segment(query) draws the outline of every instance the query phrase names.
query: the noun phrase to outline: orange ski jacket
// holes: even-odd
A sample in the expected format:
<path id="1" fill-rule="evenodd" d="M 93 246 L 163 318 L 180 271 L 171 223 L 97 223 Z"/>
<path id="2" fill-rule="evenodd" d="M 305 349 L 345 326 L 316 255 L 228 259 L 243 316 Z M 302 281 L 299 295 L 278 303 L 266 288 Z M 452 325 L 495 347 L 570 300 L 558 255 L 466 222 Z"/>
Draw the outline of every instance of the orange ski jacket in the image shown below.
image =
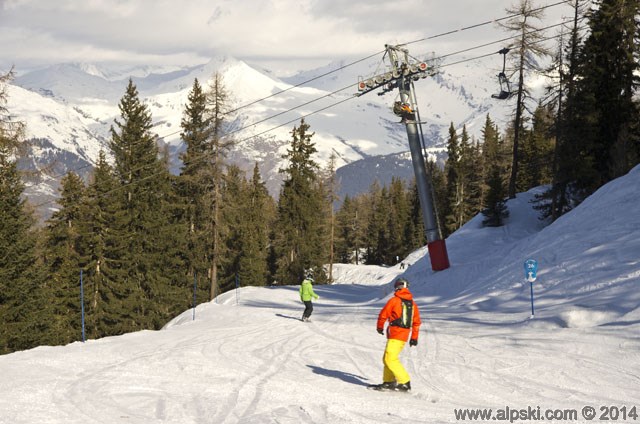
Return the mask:
<path id="1" fill-rule="evenodd" d="M 418 340 L 419 334 L 419 328 L 421 324 L 419 310 L 417 304 L 413 301 L 413 297 L 410 291 L 406 287 L 395 291 L 393 296 L 386 304 L 380 312 L 377 321 L 377 329 L 382 330 L 386 321 L 390 322 L 387 328 L 387 338 L 401 340 L 405 342 L 409 340 L 409 335 L 414 340 Z M 403 304 L 402 300 L 406 300 L 412 302 L 412 316 L 410 324 L 410 328 L 405 328 L 394 323 L 397 319 L 402 319 L 403 309 Z"/>

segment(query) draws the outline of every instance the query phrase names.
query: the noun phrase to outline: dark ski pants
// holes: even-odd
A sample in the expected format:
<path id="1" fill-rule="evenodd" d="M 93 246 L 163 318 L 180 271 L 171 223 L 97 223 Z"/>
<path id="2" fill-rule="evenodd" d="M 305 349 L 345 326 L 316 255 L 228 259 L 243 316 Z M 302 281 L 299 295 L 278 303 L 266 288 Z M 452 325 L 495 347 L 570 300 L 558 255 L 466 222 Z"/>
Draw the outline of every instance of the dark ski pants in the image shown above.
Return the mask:
<path id="1" fill-rule="evenodd" d="M 313 307 L 312 302 L 311 300 L 307 301 L 304 301 L 305 307 L 303 314 L 303 318 L 309 318 L 311 315 L 313 311 Z"/>

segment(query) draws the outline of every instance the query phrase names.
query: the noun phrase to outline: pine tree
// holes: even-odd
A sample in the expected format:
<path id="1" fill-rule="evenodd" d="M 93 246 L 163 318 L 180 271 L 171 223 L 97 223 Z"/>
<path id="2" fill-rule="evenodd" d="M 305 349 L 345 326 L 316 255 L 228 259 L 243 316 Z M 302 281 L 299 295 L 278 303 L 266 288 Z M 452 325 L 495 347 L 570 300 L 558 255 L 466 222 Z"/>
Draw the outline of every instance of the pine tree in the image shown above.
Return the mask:
<path id="1" fill-rule="evenodd" d="M 434 199 L 434 203 L 437 207 L 435 211 L 440 234 L 444 234 L 443 210 L 442 205 L 446 205 L 447 202 L 448 190 L 445 172 L 435 161 L 427 161 L 427 171 L 430 176 L 432 187 L 432 191 Z M 424 223 L 421 212 L 417 190 L 414 179 L 410 191 L 412 210 L 411 219 L 414 224 L 416 235 L 414 249 L 423 246 L 427 243 L 426 236 L 424 230 Z"/>
<path id="2" fill-rule="evenodd" d="M 84 217 L 81 221 L 83 240 L 83 261 L 85 274 L 86 334 L 88 338 L 95 338 L 118 333 L 114 328 L 121 319 L 119 308 L 121 304 L 120 300 L 125 294 L 119 291 L 124 288 L 122 284 L 110 283 L 115 281 L 118 272 L 119 262 L 108 259 L 111 254 L 111 247 L 116 242 L 111 235 L 113 231 L 118 210 L 116 200 L 120 194 L 118 183 L 114 175 L 112 167 L 108 164 L 105 152 L 100 151 L 97 163 L 93 170 L 87 191 Z"/>
<path id="3" fill-rule="evenodd" d="M 596 0 L 588 17 L 591 31 L 585 42 L 579 58 L 579 73 L 581 77 L 577 82 L 576 94 L 582 107 L 581 112 L 582 118 L 580 123 L 593 130 L 585 134 L 586 138 L 583 142 L 586 147 L 586 165 L 592 167 L 592 172 L 586 174 L 584 180 L 579 183 L 590 193 L 610 180 L 626 173 L 638 160 L 637 142 L 638 102 L 633 98 L 639 86 L 640 54 L 640 22 L 638 18 L 640 7 L 638 2 L 623 0 Z"/>
<path id="4" fill-rule="evenodd" d="M 275 218 L 276 205 L 262 180 L 257 162 L 254 167 L 252 177 L 246 189 L 245 222 L 243 236 L 245 240 L 239 265 L 240 280 L 243 285 L 256 286 L 268 285 L 269 279 L 268 257 L 269 247 L 269 231 Z"/>
<path id="5" fill-rule="evenodd" d="M 335 256 L 337 262 L 342 263 L 352 263 L 352 261 L 360 259 L 356 256 L 357 249 L 355 243 L 353 243 L 357 216 L 357 210 L 355 207 L 355 203 L 349 195 L 346 195 L 341 205 L 336 214 L 336 219 Z"/>
<path id="6" fill-rule="evenodd" d="M 226 137 L 225 120 L 229 110 L 230 95 L 225 85 L 221 74 L 215 73 L 206 94 L 207 108 L 206 112 L 208 119 L 210 132 L 206 150 L 205 159 L 208 163 L 208 168 L 210 184 L 207 190 L 206 195 L 210 211 L 208 224 L 205 231 L 209 234 L 209 254 L 210 299 L 213 300 L 219 291 L 218 275 L 218 265 L 224 244 L 219 234 L 223 231 L 221 218 L 222 210 L 222 191 L 224 183 L 224 175 L 225 159 L 228 151 L 233 144 L 233 139 Z"/>
<path id="7" fill-rule="evenodd" d="M 386 201 L 388 213 L 387 212 L 386 230 L 385 263 L 390 264 L 395 264 L 400 258 L 404 258 L 410 251 L 405 243 L 405 228 L 410 217 L 410 206 L 404 181 L 393 176 L 388 192 L 388 200 Z"/>
<path id="8" fill-rule="evenodd" d="M 367 215 L 365 212 L 365 203 L 368 202 L 366 194 L 361 194 L 353 198 L 345 196 L 342 204 L 336 215 L 336 256 L 339 262 L 360 264 L 362 260 L 362 252 L 366 243 Z"/>
<path id="9" fill-rule="evenodd" d="M 368 196 L 368 205 L 366 215 L 367 221 L 365 241 L 365 260 L 367 265 L 381 265 L 385 264 L 386 223 L 386 219 L 388 211 L 386 207 L 385 200 L 387 196 L 387 191 L 386 187 L 381 187 L 376 179 L 370 186 Z"/>
<path id="10" fill-rule="evenodd" d="M 171 311 L 169 300 L 175 284 L 181 285 L 181 281 L 175 281 L 174 268 L 167 266 L 166 255 L 177 243 L 172 237 L 176 233 L 171 230 L 171 215 L 167 213 L 167 202 L 171 194 L 170 176 L 165 162 L 160 160 L 155 136 L 151 133 L 152 121 L 147 106 L 140 101 L 136 87 L 130 79 L 125 94 L 119 105 L 122 121 L 115 120 L 117 129 L 111 128 L 112 139 L 109 144 L 114 157 L 114 171 L 120 189 L 114 197 L 118 210 L 116 214 L 108 252 L 105 259 L 111 262 L 112 278 L 107 284 L 120 287 L 118 299 L 109 304 L 121 317 L 111 329 L 115 334 L 147 328 L 160 328 L 170 317 Z"/>
<path id="11" fill-rule="evenodd" d="M 61 197 L 58 202 L 61 208 L 53 214 L 47 223 L 45 250 L 45 262 L 48 275 L 47 280 L 50 293 L 48 307 L 52 309 L 51 316 L 51 341 L 55 344 L 65 344 L 81 339 L 81 315 L 79 275 L 83 265 L 82 248 L 82 227 L 86 190 L 83 180 L 77 174 L 70 172 L 62 179 Z"/>
<path id="12" fill-rule="evenodd" d="M 170 174 L 169 154 L 165 146 L 159 157 L 160 170 L 155 177 L 156 182 L 155 205 L 150 216 L 150 229 L 154 243 L 151 266 L 147 271 L 147 275 L 151 283 L 151 294 L 148 299 L 154 312 L 152 325 L 155 330 L 164 326 L 166 322 L 192 305 L 192 279 L 188 272 L 188 261 L 184 254 L 187 245 L 185 236 L 187 232 L 185 223 L 181 218 L 183 207 L 180 196 L 176 193 L 177 178 Z"/>
<path id="13" fill-rule="evenodd" d="M 151 152 L 149 148 L 153 138 L 149 132 L 151 128 L 151 117 L 149 111 L 139 100 L 137 89 L 130 79 L 125 94 L 119 104 L 122 121 L 114 120 L 119 132 L 112 126 L 109 147 L 114 160 L 114 174 L 118 189 L 112 199 L 115 211 L 112 227 L 108 229 L 109 239 L 106 244 L 108 248 L 105 252 L 105 267 L 112 272 L 103 275 L 110 278 L 105 283 L 115 295 L 104 304 L 110 319 L 106 326 L 104 335 L 115 335 L 146 328 L 147 324 L 142 318 L 144 314 L 144 295 L 140 273 L 137 266 L 142 261 L 143 249 L 141 242 L 141 221 L 136 217 L 142 207 L 143 200 L 136 195 L 148 187 L 148 180 L 143 180 L 144 184 L 138 184 L 139 180 L 149 176 L 149 163 L 155 156 L 156 152 Z"/>
<path id="14" fill-rule="evenodd" d="M 472 141 L 465 126 L 463 126 L 460 144 L 460 156 L 458 164 L 458 170 L 460 190 L 460 203 L 458 207 L 458 228 L 463 225 L 480 211 L 480 177 L 481 173 L 480 158 L 480 154 L 478 144 Z"/>
<path id="15" fill-rule="evenodd" d="M 447 200 L 441 209 L 444 220 L 444 225 L 445 237 L 450 234 L 458 228 L 457 223 L 456 209 L 459 201 L 460 191 L 459 186 L 458 163 L 460 159 L 460 150 L 458 136 L 452 121 L 449 130 L 449 137 L 447 143 L 447 160 L 445 164 L 445 172 L 447 188 Z"/>
<path id="16" fill-rule="evenodd" d="M 467 221 L 475 216 L 481 211 L 482 193 L 482 150 L 480 142 L 474 138 L 472 138 L 468 151 L 468 160 L 466 164 L 468 171 L 468 184 L 466 201 L 467 207 Z"/>
<path id="17" fill-rule="evenodd" d="M 465 126 L 463 126 L 460 141 L 452 122 L 449 131 L 449 138 L 447 146 L 448 159 L 445 165 L 445 170 L 447 182 L 447 202 L 444 211 L 446 234 L 450 234 L 462 226 L 479 211 L 480 195 L 479 167 L 477 163 L 478 155 L 476 149 L 469 136 Z"/>
<path id="18" fill-rule="evenodd" d="M 279 284 L 297 284 L 309 269 L 314 270 L 316 282 L 324 282 L 326 277 L 323 267 L 327 260 L 322 242 L 327 239 L 323 231 L 324 224 L 323 207 L 323 193 L 317 179 L 318 165 L 311 157 L 317 150 L 312 140 L 313 133 L 308 133 L 309 125 L 302 119 L 299 127 L 293 128 L 291 147 L 283 157 L 287 160 L 287 166 L 279 171 L 285 175 L 279 200 L 273 241 L 277 259 L 277 271 L 276 278 Z"/>
<path id="19" fill-rule="evenodd" d="M 487 114 L 483 131 L 482 155 L 483 173 L 483 189 L 482 212 L 485 217 L 482 225 L 494 227 L 501 226 L 504 219 L 508 216 L 508 212 L 505 201 L 506 191 L 504 180 L 503 161 L 501 157 L 502 150 L 500 144 L 498 129 L 491 119 Z"/>
<path id="20" fill-rule="evenodd" d="M 408 249 L 407 253 L 425 245 L 427 242 L 426 235 L 424 229 L 424 224 L 417 186 L 414 179 L 412 179 L 407 192 L 409 207 L 409 215 L 405 224 L 404 235 L 405 245 Z M 438 227 L 441 228 L 439 215 L 435 215 L 438 217 Z M 437 199 L 437 195 L 434 191 L 434 198 Z M 430 173 L 432 177 L 432 181 L 435 182 L 433 179 L 434 174 Z M 426 165 L 430 166 L 431 162 Z M 445 189 L 445 197 L 446 195 L 446 187 Z"/>
<path id="21" fill-rule="evenodd" d="M 526 191 L 534 187 L 550 183 L 551 179 L 553 158 L 554 140 L 551 135 L 553 123 L 553 117 L 551 111 L 546 107 L 539 105 L 534 112 L 532 119 L 532 126 L 530 130 L 525 132 L 521 150 L 521 172 L 518 177 L 517 191 Z"/>
<path id="22" fill-rule="evenodd" d="M 556 142 L 551 167 L 551 185 L 549 189 L 536 197 L 534 207 L 540 211 L 540 218 L 544 220 L 549 218 L 553 221 L 573 208 L 576 194 L 578 170 L 583 164 L 581 151 L 585 128 L 581 125 L 576 125 L 577 119 L 578 103 L 576 93 L 577 83 L 579 79 L 578 70 L 578 57 L 582 41 L 580 30 L 580 21 L 586 7 L 587 1 L 583 0 L 572 0 L 573 18 L 565 46 L 565 37 L 561 33 L 558 52 L 548 72 L 548 76 L 556 79 L 555 84 L 548 88 L 551 95 L 549 104 L 556 107 L 557 111 L 555 119 L 555 136 Z"/>
<path id="23" fill-rule="evenodd" d="M 49 332 L 45 292 L 41 283 L 43 276 L 39 271 L 39 264 L 36 251 L 37 247 L 37 235 L 34 229 L 35 220 L 23 197 L 24 186 L 20 178 L 15 157 L 23 139 L 24 124 L 11 119 L 9 112 L 6 108 L 7 96 L 5 85 L 14 75 L 10 72 L 0 76 L 0 253 L 0 319 L 0 354 L 31 348 L 36 346 L 44 340 Z"/>
<path id="24" fill-rule="evenodd" d="M 0 354 L 35 347 L 42 341 L 48 328 L 48 322 L 44 320 L 46 298 L 41 285 L 42 275 L 37 271 L 36 236 L 34 231 L 35 219 L 27 209 L 22 195 L 24 188 L 14 161 L 5 147 L 0 146 L 0 249 L 3 253 L 0 257 L 0 319 L 3 324 L 0 328 Z"/>
<path id="25" fill-rule="evenodd" d="M 245 214 L 248 202 L 248 195 L 245 185 L 244 175 L 237 165 L 229 165 L 227 171 L 221 191 L 221 205 L 220 222 L 225 224 L 220 226 L 219 234 L 221 245 L 218 249 L 219 258 L 217 262 L 218 270 L 218 284 L 221 294 L 234 288 L 238 280 L 239 283 L 241 270 L 240 262 L 247 245 L 251 240 L 245 239 L 247 222 Z M 242 282 L 246 285 L 245 279 L 249 276 L 243 273 Z"/>
<path id="26" fill-rule="evenodd" d="M 212 206 L 210 193 L 212 186 L 213 177 L 211 173 L 211 144 L 212 118 L 207 108 L 207 95 L 196 78 L 188 96 L 188 100 L 181 123 L 181 138 L 185 145 L 185 150 L 180 156 L 183 165 L 178 179 L 178 191 L 184 205 L 183 220 L 187 226 L 187 244 L 185 253 L 187 258 L 189 275 L 206 276 L 209 270 L 212 255 L 209 229 L 211 225 Z"/>
<path id="27" fill-rule="evenodd" d="M 513 126 L 514 130 L 512 143 L 513 151 L 508 193 L 510 198 L 515 198 L 517 186 L 519 161 L 519 146 L 521 138 L 521 132 L 524 127 L 523 123 L 525 103 L 529 95 L 525 85 L 525 77 L 528 72 L 540 72 L 538 58 L 550 54 L 540 41 L 544 38 L 543 32 L 533 24 L 533 20 L 541 20 L 545 11 L 541 8 L 536 8 L 531 0 L 520 0 L 515 7 L 507 8 L 506 12 L 514 17 L 501 24 L 506 30 L 517 34 L 518 38 L 511 47 L 516 50 L 515 61 L 515 69 L 518 75 L 516 94 L 517 98 L 516 102 Z"/>
<path id="28" fill-rule="evenodd" d="M 336 176 L 336 165 L 337 157 L 334 151 L 332 152 L 326 169 L 323 176 L 323 186 L 325 187 L 326 195 L 326 215 L 328 219 L 327 225 L 328 229 L 328 244 L 329 248 L 328 255 L 328 278 L 329 282 L 333 282 L 333 264 L 335 260 L 336 217 L 335 214 L 335 203 L 338 199 L 338 182 Z"/>
<path id="29" fill-rule="evenodd" d="M 573 0 L 574 19 L 565 53 L 567 71 L 561 74 L 564 83 L 565 101 L 559 104 L 557 126 L 557 147 L 555 152 L 553 182 L 550 190 L 538 198 L 537 208 L 541 210 L 541 218 L 550 217 L 553 221 L 576 206 L 603 184 L 624 173 L 638 162 L 638 145 L 640 133 L 638 101 L 633 99 L 638 87 L 640 25 L 637 20 L 640 9 L 639 3 L 620 0 L 598 0 L 588 14 L 590 33 L 583 43 L 581 39 L 578 21 L 586 5 L 584 1 Z"/>

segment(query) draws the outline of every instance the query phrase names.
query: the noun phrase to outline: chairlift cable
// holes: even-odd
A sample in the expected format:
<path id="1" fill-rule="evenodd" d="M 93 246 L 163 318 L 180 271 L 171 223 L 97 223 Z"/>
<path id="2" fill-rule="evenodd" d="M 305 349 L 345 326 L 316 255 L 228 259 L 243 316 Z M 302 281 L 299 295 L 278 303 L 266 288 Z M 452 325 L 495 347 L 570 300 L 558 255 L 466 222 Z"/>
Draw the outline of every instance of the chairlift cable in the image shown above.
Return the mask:
<path id="1" fill-rule="evenodd" d="M 337 72 L 356 64 L 372 58 L 382 53 L 386 54 L 386 49 L 385 49 L 339 67 L 335 69 L 309 79 L 265 97 L 256 100 L 238 107 L 226 113 L 229 114 L 263 101 L 296 88 Z M 500 18 L 486 21 L 457 29 L 448 31 L 430 36 L 420 39 L 404 43 L 401 45 L 407 45 L 437 38 L 452 34 L 469 30 L 516 17 L 522 15 L 522 13 L 516 13 Z M 572 0 L 565 0 L 530 10 L 533 12 L 557 6 L 558 5 L 570 2 Z"/>
<path id="2" fill-rule="evenodd" d="M 224 114 L 228 114 L 278 95 L 307 83 L 339 71 L 358 63 L 376 56 L 382 53 L 386 53 L 386 49 L 335 69 L 270 95 L 239 107 Z M 327 106 L 261 132 L 237 141 L 240 143 L 298 121 L 299 119 L 310 116 L 353 99 L 353 97 L 348 97 L 344 99 Z M 471 29 L 520 15 L 521 14 L 516 14 L 494 20 L 488 21 L 459 29 L 438 34 L 418 40 L 410 41 L 402 45 L 407 45 Z M 435 60 L 441 59 L 513 39 L 519 36 L 514 36 L 472 47 L 437 57 Z M 439 66 L 442 68 L 470 61 L 478 60 L 495 54 L 496 52 L 490 53 L 445 64 Z M 303 104 L 306 105 L 344 90 L 353 85 L 350 85 L 314 100 Z M 570 2 L 568 0 L 559 2 L 533 10 L 540 10 Z M 180 133 L 183 130 L 178 130 L 173 132 L 162 135 L 156 135 L 157 138 L 163 138 Z M 548 29 L 574 21 L 572 20 L 567 20 L 560 23 L 546 27 L 536 31 Z M 86 168 L 93 165 L 85 165 L 66 172 L 71 172 Z M 536 43 L 547 41 L 557 37 L 553 36 L 536 41 Z M 246 128 L 257 125 L 255 123 L 233 131 L 238 132 Z M 42 206 L 56 201 L 52 200 L 41 203 L 35 206 Z M 267 117 L 260 122 L 265 122 L 273 117 Z M 135 181 L 131 181 L 128 185 L 137 183 Z M 295 110 L 295 108 L 285 111 L 288 112 Z M 273 116 L 281 116 L 283 112 Z M 584 15 L 579 20 L 585 19 Z M 154 176 L 145 177 L 145 179 Z M 122 186 L 116 189 L 118 189 L 126 186 Z"/>

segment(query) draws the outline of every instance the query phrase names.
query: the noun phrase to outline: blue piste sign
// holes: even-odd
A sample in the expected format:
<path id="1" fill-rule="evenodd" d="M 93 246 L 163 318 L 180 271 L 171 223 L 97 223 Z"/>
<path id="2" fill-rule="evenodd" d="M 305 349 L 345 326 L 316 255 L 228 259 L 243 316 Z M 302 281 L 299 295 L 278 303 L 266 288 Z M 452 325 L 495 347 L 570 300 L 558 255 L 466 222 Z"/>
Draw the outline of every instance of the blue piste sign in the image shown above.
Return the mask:
<path id="1" fill-rule="evenodd" d="M 535 281 L 537 277 L 537 273 L 538 265 L 537 261 L 533 259 L 529 259 L 524 262 L 525 279 L 526 277 L 527 281 L 531 282 Z"/>

